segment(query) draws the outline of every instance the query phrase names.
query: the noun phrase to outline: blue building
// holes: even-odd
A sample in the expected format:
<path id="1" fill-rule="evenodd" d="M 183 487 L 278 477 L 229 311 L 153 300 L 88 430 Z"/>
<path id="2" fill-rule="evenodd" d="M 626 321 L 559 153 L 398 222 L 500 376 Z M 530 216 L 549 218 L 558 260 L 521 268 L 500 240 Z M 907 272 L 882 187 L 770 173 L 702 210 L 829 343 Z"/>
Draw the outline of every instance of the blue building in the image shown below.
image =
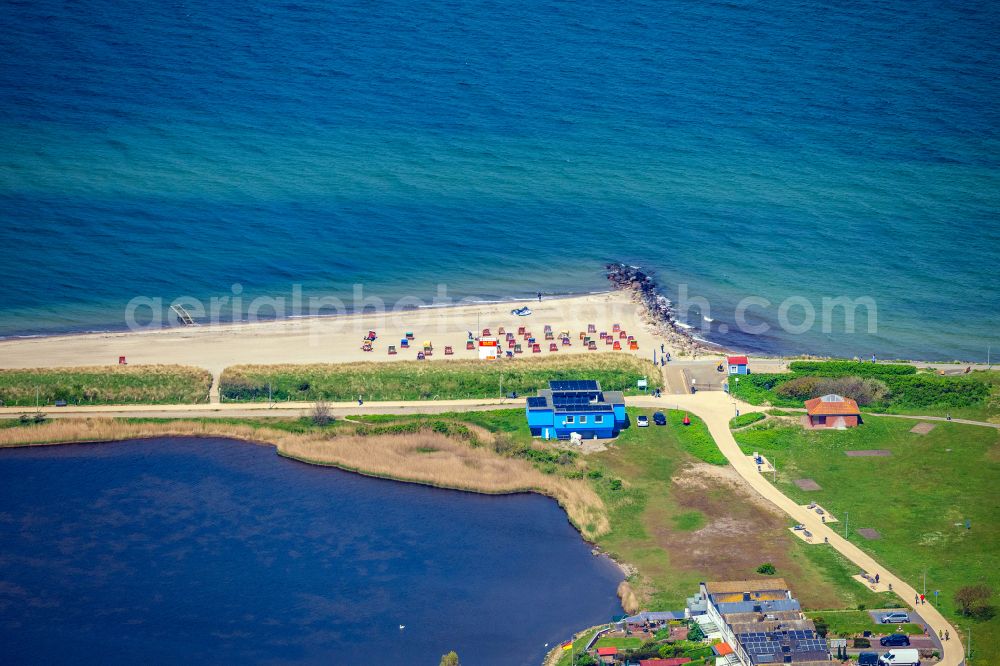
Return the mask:
<path id="1" fill-rule="evenodd" d="M 748 367 L 748 358 L 745 356 L 727 356 L 728 372 L 729 375 L 745 375 L 749 374 Z"/>
<path id="2" fill-rule="evenodd" d="M 573 431 L 585 438 L 612 438 L 626 425 L 624 394 L 619 391 L 602 391 L 599 382 L 592 380 L 564 380 L 550 382 L 550 389 L 540 390 L 538 396 L 527 398 L 526 416 L 532 435 L 546 438 L 569 439 Z"/>

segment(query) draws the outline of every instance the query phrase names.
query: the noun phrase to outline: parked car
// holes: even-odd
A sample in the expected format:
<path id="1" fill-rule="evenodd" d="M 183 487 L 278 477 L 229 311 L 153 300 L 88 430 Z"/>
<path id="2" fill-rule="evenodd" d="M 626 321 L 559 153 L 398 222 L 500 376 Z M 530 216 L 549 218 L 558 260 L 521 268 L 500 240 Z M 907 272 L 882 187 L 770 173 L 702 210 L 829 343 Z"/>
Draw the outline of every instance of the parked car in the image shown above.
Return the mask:
<path id="1" fill-rule="evenodd" d="M 858 655 L 857 666 L 878 666 L 878 660 L 879 656 L 877 653 L 867 652 L 863 652 Z"/>
<path id="2" fill-rule="evenodd" d="M 661 412 L 655 412 L 653 416 L 654 423 L 659 426 L 663 426 L 666 425 L 666 419 L 665 415 Z"/>
<path id="3" fill-rule="evenodd" d="M 644 415 L 637 416 L 637 427 L 649 427 L 649 422 L 648 417 Z"/>
<path id="4" fill-rule="evenodd" d="M 907 613 L 903 612 L 893 612 L 882 615 L 881 622 L 885 624 L 892 623 L 907 623 L 911 621 Z"/>
<path id="5" fill-rule="evenodd" d="M 908 636 L 904 634 L 893 634 L 891 635 L 885 636 L 880 639 L 880 643 L 882 646 L 895 647 L 904 647 L 910 645 L 910 641 Z"/>
<path id="6" fill-rule="evenodd" d="M 879 666 L 920 666 L 920 662 L 919 651 L 915 649 L 902 649 L 898 650 L 891 650 L 879 657 Z"/>

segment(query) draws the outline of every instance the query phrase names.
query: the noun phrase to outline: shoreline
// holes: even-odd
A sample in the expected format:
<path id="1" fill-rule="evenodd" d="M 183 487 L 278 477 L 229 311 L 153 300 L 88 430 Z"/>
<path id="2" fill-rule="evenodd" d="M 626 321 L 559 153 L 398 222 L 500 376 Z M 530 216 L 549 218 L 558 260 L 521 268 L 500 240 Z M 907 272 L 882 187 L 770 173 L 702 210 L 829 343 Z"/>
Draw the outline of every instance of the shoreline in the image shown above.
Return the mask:
<path id="1" fill-rule="evenodd" d="M 254 428 L 244 425 L 214 424 L 181 419 L 158 423 L 128 423 L 116 418 L 106 419 L 85 418 L 62 421 L 62 425 L 72 427 L 78 435 L 70 440 L 65 437 L 0 444 L 0 450 L 9 449 L 86 444 L 95 445 L 166 437 L 200 439 L 217 438 L 230 439 L 251 445 L 272 447 L 279 458 L 313 466 L 334 468 L 348 473 L 400 483 L 414 484 L 442 490 L 500 496 L 533 493 L 555 501 L 582 541 L 591 548 L 592 555 L 608 559 L 623 575 L 616 592 L 624 608 L 623 588 L 627 589 L 628 578 L 638 570 L 632 565 L 619 561 L 598 546 L 596 539 L 610 529 L 609 516 L 603 501 L 594 493 L 596 504 L 588 512 L 577 507 L 573 496 L 559 490 L 565 486 L 559 483 L 550 488 L 534 485 L 497 489 L 471 483 L 444 483 L 427 478 L 410 477 L 350 464 L 342 460 L 313 458 L 289 449 L 282 443 L 306 436 L 264 427 Z M 96 422 L 105 425 L 119 426 L 124 430 L 109 438 L 106 431 L 96 438 L 78 437 L 84 430 Z M 489 456 L 514 473 L 531 463 L 501 456 L 490 451 Z M 474 450 L 468 443 L 440 436 L 472 451 L 481 451 L 484 446 Z M 564 484 L 583 483 L 589 492 L 594 492 L 583 480 L 563 479 Z M 594 523 L 595 517 L 600 519 L 592 532 L 588 533 L 586 526 Z M 544 481 L 552 478 L 530 467 Z M 396 436 L 408 440 L 420 432 Z M 371 435 L 373 441 L 386 435 Z M 51 422 L 29 428 L 43 428 Z"/>
<path id="2" fill-rule="evenodd" d="M 454 358 L 475 358 L 476 354 L 465 349 L 466 332 L 491 327 L 523 325 L 538 329 L 544 323 L 573 331 L 584 330 L 589 321 L 603 330 L 618 322 L 636 336 L 641 349 L 636 354 L 644 356 L 664 345 L 672 355 L 687 358 L 745 352 L 699 338 L 687 324 L 676 319 L 671 301 L 657 291 L 655 280 L 640 269 L 622 264 L 608 264 L 610 290 L 545 296 L 541 302 L 533 299 L 511 299 L 417 306 L 383 312 L 360 312 L 298 316 L 252 321 L 225 322 L 188 326 L 179 325 L 143 330 L 110 330 L 0 337 L 0 368 L 18 369 L 112 365 L 125 355 L 129 363 L 192 365 L 218 373 L 230 365 L 334 363 L 361 361 L 383 362 L 413 358 L 405 352 L 387 358 L 383 345 L 399 342 L 386 329 L 400 335 L 403 330 L 414 330 L 417 341 L 430 339 L 455 348 Z M 758 360 L 834 359 L 839 357 L 805 354 L 749 353 Z M 360 353 L 358 341 L 369 329 L 379 331 L 375 354 Z M 880 362 L 934 363 L 982 366 L 981 362 L 953 360 L 885 359 Z M 532 306 L 533 315 L 522 318 L 510 314 L 510 305 L 520 303 Z M 434 355 L 431 362 L 446 360 L 444 356 Z"/>
<path id="3" fill-rule="evenodd" d="M 202 322 L 196 321 L 194 325 L 184 325 L 172 318 L 173 323 L 156 328 L 140 330 L 132 330 L 125 324 L 101 328 L 57 331 L 38 333 L 14 333 L 0 336 L 0 343 L 11 341 L 81 337 L 93 335 L 153 334 L 174 330 L 220 330 L 232 327 L 267 325 L 276 325 L 293 322 L 325 321 L 365 316 L 364 311 L 354 309 L 343 312 L 323 314 L 292 314 L 272 318 L 228 320 Z M 399 316 L 409 313 L 417 313 L 425 311 L 445 311 L 453 309 L 485 307 L 512 304 L 531 304 L 539 302 L 535 296 L 492 299 L 461 299 L 454 302 L 438 304 L 412 305 L 397 309 L 387 309 L 383 316 Z M 610 294 L 614 293 L 615 289 L 596 290 L 596 291 L 543 294 L 543 302 L 583 298 Z"/>

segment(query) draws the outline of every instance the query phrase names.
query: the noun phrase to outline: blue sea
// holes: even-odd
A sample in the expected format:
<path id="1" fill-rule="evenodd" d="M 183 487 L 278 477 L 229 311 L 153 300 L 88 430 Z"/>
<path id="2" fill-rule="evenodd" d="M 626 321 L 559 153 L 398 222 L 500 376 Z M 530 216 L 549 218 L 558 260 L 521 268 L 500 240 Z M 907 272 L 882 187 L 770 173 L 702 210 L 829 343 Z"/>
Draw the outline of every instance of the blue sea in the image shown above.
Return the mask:
<path id="1" fill-rule="evenodd" d="M 1000 239 L 1000 2 L 962 0 L 799 1 L 473 2 L 152 2 L 18 0 L 4 2 L 0 66 L 0 336 L 121 328 L 130 299 L 187 297 L 287 295 L 300 284 L 305 294 L 350 298 L 356 288 L 390 302 L 400 297 L 507 298 L 604 290 L 603 263 L 620 260 L 654 272 L 668 297 L 703 297 L 710 307 L 689 308 L 684 316 L 704 337 L 750 351 L 979 360 L 998 342 Z M 851 331 L 844 317 L 822 317 L 823 298 L 873 299 L 877 324 L 869 329 L 869 307 Z M 735 332 L 738 303 L 753 296 L 752 319 L 771 328 L 758 336 Z"/>
<path id="2" fill-rule="evenodd" d="M 550 647 L 579 630 L 623 613 L 615 591 L 623 573 L 610 559 L 594 557 L 554 500 L 535 495 L 485 496 L 375 479 L 278 458 L 273 448 L 220 439 L 156 439 L 143 441 L 0 450 L 0 661 L 4 664 L 435 664 L 451 649 L 473 666 L 538 666 Z"/>

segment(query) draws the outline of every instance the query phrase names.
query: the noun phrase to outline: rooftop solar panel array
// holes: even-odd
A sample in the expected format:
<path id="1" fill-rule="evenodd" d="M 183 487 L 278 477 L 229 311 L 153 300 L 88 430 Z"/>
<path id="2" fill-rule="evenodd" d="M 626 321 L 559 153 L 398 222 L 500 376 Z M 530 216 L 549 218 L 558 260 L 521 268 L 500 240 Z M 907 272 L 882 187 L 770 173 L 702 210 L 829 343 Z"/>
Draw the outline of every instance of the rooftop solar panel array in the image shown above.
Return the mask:
<path id="1" fill-rule="evenodd" d="M 755 632 L 738 634 L 737 639 L 750 656 L 753 663 L 758 664 L 766 664 L 784 661 L 785 656 L 790 657 L 793 664 L 796 660 L 797 655 L 801 660 L 811 659 L 823 654 L 828 653 L 829 649 L 825 639 L 817 637 L 812 630 L 789 630 L 777 632 Z"/>
<path id="2" fill-rule="evenodd" d="M 547 402 L 546 398 L 542 397 L 527 397 L 526 403 L 528 408 L 543 408 L 547 406 Z"/>
<path id="3" fill-rule="evenodd" d="M 600 391 L 599 383 L 595 380 L 556 380 L 548 382 L 552 391 Z"/>

